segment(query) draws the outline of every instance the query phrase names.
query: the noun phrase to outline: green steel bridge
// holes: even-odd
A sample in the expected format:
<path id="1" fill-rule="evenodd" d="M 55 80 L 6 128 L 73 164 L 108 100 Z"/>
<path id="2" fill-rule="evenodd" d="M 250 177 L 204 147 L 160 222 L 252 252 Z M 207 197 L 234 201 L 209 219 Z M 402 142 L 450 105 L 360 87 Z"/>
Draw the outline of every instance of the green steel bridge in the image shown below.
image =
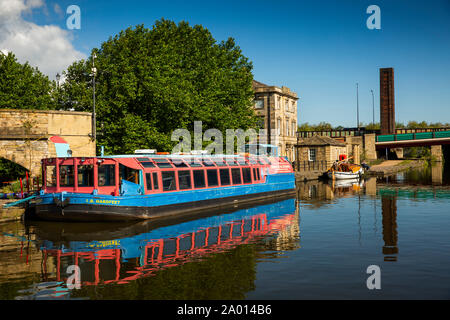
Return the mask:
<path id="1" fill-rule="evenodd" d="M 423 131 L 427 129 L 403 129 L 405 133 L 386 135 L 376 135 L 376 149 L 392 148 L 405 147 L 422 146 L 441 145 L 450 144 L 450 130 L 443 130 L 435 129 L 432 131 Z"/>

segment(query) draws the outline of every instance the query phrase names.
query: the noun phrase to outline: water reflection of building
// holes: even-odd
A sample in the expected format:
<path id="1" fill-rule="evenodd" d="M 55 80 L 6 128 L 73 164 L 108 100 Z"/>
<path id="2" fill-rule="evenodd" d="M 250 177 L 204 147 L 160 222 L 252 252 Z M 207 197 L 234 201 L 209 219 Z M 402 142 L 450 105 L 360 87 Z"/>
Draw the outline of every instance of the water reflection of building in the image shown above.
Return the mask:
<path id="1" fill-rule="evenodd" d="M 434 162 L 431 167 L 432 184 L 435 185 L 442 185 L 443 183 L 443 174 L 444 170 L 443 166 L 443 162 L 439 161 L 440 162 Z"/>
<path id="2" fill-rule="evenodd" d="M 298 249 L 300 246 L 300 222 L 299 205 L 299 201 L 296 201 L 296 209 L 294 214 L 286 216 L 275 225 L 274 226 L 274 230 L 276 230 L 276 233 L 266 245 L 269 249 L 279 251 L 286 251 Z"/>
<path id="3" fill-rule="evenodd" d="M 6 282 L 21 282 L 35 278 L 35 275 L 41 272 L 42 253 L 38 250 L 34 244 L 35 239 L 33 235 L 26 236 L 16 230 L 21 230 L 21 222 L 11 222 L 11 223 L 0 224 L 0 285 Z M 48 268 L 50 272 L 54 271 L 56 267 L 52 264 L 48 264 Z"/>
<path id="4" fill-rule="evenodd" d="M 382 208 L 382 217 L 383 235 L 384 245 L 382 251 L 384 255 L 384 261 L 397 261 L 398 247 L 397 217 L 397 207 L 396 203 L 397 199 L 395 196 L 381 196 Z"/>
<path id="5" fill-rule="evenodd" d="M 316 180 L 298 183 L 297 184 L 297 197 L 303 202 L 319 207 L 336 198 L 347 197 L 351 197 L 361 191 L 364 182 L 357 179 L 348 179 L 350 180 L 330 181 L 328 183 Z"/>

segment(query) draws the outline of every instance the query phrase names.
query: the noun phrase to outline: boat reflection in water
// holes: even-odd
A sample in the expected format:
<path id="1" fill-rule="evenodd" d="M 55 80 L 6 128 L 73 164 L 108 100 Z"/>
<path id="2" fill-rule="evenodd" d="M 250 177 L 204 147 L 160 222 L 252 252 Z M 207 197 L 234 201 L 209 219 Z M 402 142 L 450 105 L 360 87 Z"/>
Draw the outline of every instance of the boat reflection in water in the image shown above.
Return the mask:
<path id="1" fill-rule="evenodd" d="M 126 284 L 141 278 L 153 276 L 162 270 L 205 259 L 212 255 L 228 251 L 244 244 L 255 243 L 264 238 L 264 243 L 272 245 L 274 250 L 282 249 L 286 239 L 291 242 L 299 237 L 299 218 L 298 205 L 295 198 L 243 209 L 230 213 L 209 216 L 194 220 L 157 222 L 147 221 L 130 224 L 68 224 L 48 222 L 34 222 L 28 227 L 35 236 L 43 255 L 42 268 L 45 282 L 62 284 L 57 289 L 60 295 L 64 290 L 65 284 L 74 271 L 67 273 L 69 266 L 79 266 L 81 287 L 114 284 Z M 48 266 L 55 272 L 47 272 Z M 291 250 L 292 243 L 286 246 Z"/>

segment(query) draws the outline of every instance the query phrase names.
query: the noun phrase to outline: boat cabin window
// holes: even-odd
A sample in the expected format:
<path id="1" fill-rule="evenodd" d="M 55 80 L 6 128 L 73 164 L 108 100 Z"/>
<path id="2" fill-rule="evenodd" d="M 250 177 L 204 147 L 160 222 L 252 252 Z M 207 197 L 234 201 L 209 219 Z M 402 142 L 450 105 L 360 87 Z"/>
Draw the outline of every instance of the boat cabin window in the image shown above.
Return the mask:
<path id="1" fill-rule="evenodd" d="M 237 161 L 239 165 L 244 165 L 244 166 L 248 164 L 246 163 L 244 158 L 238 158 Z"/>
<path id="2" fill-rule="evenodd" d="M 258 169 L 257 168 L 253 168 L 253 179 L 255 180 L 259 180 L 258 175 L 257 177 L 257 173 Z"/>
<path id="3" fill-rule="evenodd" d="M 163 191 L 171 191 L 176 190 L 175 172 L 173 171 L 163 171 L 162 174 Z"/>
<path id="4" fill-rule="evenodd" d="M 250 168 L 242 168 L 243 180 L 244 183 L 251 183 L 251 172 Z"/>
<path id="5" fill-rule="evenodd" d="M 159 188 L 158 180 L 158 176 L 157 172 L 153 172 L 153 185 L 155 190 L 158 190 Z"/>
<path id="6" fill-rule="evenodd" d="M 119 165 L 120 177 L 122 180 L 126 180 L 133 183 L 138 184 L 139 184 L 139 170 L 130 168 L 121 164 Z M 108 166 L 108 165 L 103 165 L 99 167 L 99 180 L 100 178 L 100 168 L 104 166 Z M 110 165 L 109 166 L 113 166 L 114 165 Z"/>
<path id="7" fill-rule="evenodd" d="M 209 167 L 214 166 L 214 162 L 210 159 L 206 159 L 202 160 L 202 162 L 204 166 Z"/>
<path id="8" fill-rule="evenodd" d="M 148 158 L 136 158 L 141 164 L 144 168 L 151 168 L 155 167 L 155 164 Z"/>
<path id="9" fill-rule="evenodd" d="M 156 164 L 159 168 L 173 168 L 171 164 L 168 160 L 169 159 L 160 158 L 156 158 L 158 159 L 152 159 Z"/>
<path id="10" fill-rule="evenodd" d="M 242 183 L 241 176 L 241 172 L 240 168 L 232 168 L 232 178 L 233 184 L 240 184 Z"/>
<path id="11" fill-rule="evenodd" d="M 237 166 L 237 163 L 236 163 L 234 158 L 228 158 L 227 157 L 226 162 L 229 166 Z"/>
<path id="12" fill-rule="evenodd" d="M 94 166 L 92 165 L 78 165 L 77 170 L 78 186 L 81 187 L 93 187 L 94 185 Z"/>
<path id="13" fill-rule="evenodd" d="M 227 166 L 227 163 L 223 160 L 225 159 L 217 159 L 214 161 L 217 166 Z"/>
<path id="14" fill-rule="evenodd" d="M 151 173 L 146 173 L 146 184 L 147 190 L 152 190 L 152 186 Z"/>
<path id="15" fill-rule="evenodd" d="M 179 171 L 178 173 L 179 189 L 182 190 L 191 189 L 191 172 L 187 170 L 185 171 Z"/>
<path id="16" fill-rule="evenodd" d="M 228 168 L 226 169 L 220 169 L 220 176 L 221 184 L 222 186 L 229 185 L 230 185 L 230 173 Z"/>
<path id="17" fill-rule="evenodd" d="M 175 166 L 176 167 L 188 167 L 188 165 L 181 159 L 171 159 L 171 161 Z"/>
<path id="18" fill-rule="evenodd" d="M 152 162 L 149 161 L 145 162 L 141 162 L 141 165 L 145 168 L 154 168 L 155 166 L 156 165 Z"/>
<path id="19" fill-rule="evenodd" d="M 115 186 L 115 165 L 113 164 L 103 164 L 98 167 L 98 185 L 101 186 Z M 131 180 L 126 179 L 126 180 L 131 181 Z"/>
<path id="20" fill-rule="evenodd" d="M 198 160 L 194 158 L 189 158 L 185 159 L 185 160 L 187 164 L 188 162 L 189 166 L 194 167 L 202 167 L 202 165 L 199 160 Z"/>
<path id="21" fill-rule="evenodd" d="M 194 187 L 197 188 L 203 188 L 206 186 L 205 181 L 205 175 L 203 170 L 195 170 L 193 171 L 194 183 Z"/>
<path id="22" fill-rule="evenodd" d="M 46 187 L 56 187 L 56 166 L 54 165 L 47 165 L 46 168 Z"/>
<path id="23" fill-rule="evenodd" d="M 60 168 L 60 186 L 63 187 L 74 187 L 74 166 L 72 165 L 61 165 Z"/>
<path id="24" fill-rule="evenodd" d="M 217 170 L 215 169 L 208 169 L 207 171 L 208 185 L 209 187 L 218 186 L 218 177 Z"/>

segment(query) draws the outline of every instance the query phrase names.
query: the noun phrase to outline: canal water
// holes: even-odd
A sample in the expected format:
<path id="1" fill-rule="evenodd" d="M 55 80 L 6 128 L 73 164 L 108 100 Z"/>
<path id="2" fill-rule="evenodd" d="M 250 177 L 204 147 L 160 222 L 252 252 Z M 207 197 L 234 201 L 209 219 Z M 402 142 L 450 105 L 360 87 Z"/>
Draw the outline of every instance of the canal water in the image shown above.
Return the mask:
<path id="1" fill-rule="evenodd" d="M 354 181 L 332 183 L 315 181 L 298 184 L 296 197 L 278 200 L 252 207 L 239 207 L 233 211 L 211 212 L 195 219 L 125 224 L 69 224 L 42 222 L 16 222 L 0 224 L 0 299 L 86 299 L 93 300 L 116 299 L 377 299 L 450 299 L 450 180 L 443 168 L 434 166 L 420 171 L 412 171 L 385 178 L 371 178 L 360 182 Z"/>

